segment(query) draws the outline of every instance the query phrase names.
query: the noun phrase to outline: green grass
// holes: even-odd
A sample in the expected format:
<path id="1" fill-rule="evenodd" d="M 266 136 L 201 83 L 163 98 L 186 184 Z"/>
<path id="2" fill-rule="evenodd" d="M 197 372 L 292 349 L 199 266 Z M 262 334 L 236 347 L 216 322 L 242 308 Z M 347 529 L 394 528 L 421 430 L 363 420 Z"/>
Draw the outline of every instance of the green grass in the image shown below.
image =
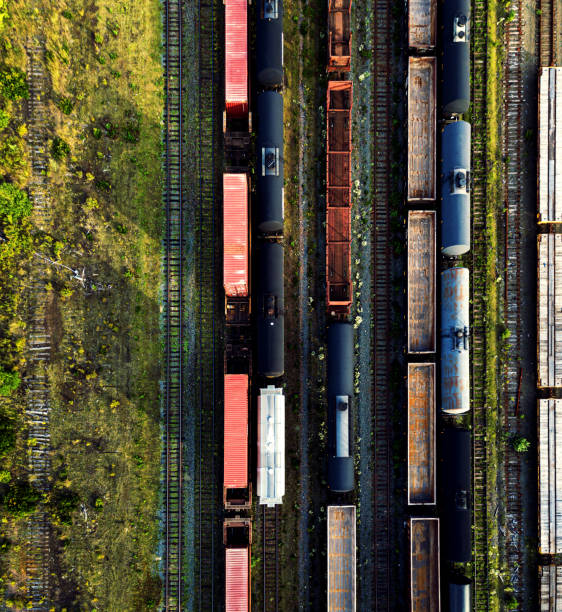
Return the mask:
<path id="1" fill-rule="evenodd" d="M 134 6 L 122 0 L 71 1 L 58 5 L 39 0 L 32 11 L 28 2 L 14 0 L 8 7 L 11 16 L 1 38 L 9 64 L 26 70 L 25 43 L 32 36 L 45 40 L 49 90 L 44 92 L 48 118 L 47 139 L 58 144 L 47 173 L 53 218 L 39 247 L 68 267 L 86 269 L 89 291 L 53 268 L 50 273 L 47 324 L 52 339 L 53 355 L 49 375 L 52 404 L 51 420 L 53 492 L 44 502 L 54 527 L 53 564 L 56 608 L 132 611 L 154 609 L 161 594 L 156 555 L 160 458 L 159 381 L 161 364 L 158 297 L 160 258 L 161 198 L 161 133 L 162 89 L 160 4 L 155 0 L 146 0 Z M 3 557 L 4 577 L 11 576 L 11 602 L 26 602 L 24 566 L 25 556 L 18 536 L 24 523 L 10 521 L 0 533 L 12 541 Z M 25 439 L 20 433 L 14 452 L 25 453 Z M 25 317 L 21 310 L 15 321 Z"/>

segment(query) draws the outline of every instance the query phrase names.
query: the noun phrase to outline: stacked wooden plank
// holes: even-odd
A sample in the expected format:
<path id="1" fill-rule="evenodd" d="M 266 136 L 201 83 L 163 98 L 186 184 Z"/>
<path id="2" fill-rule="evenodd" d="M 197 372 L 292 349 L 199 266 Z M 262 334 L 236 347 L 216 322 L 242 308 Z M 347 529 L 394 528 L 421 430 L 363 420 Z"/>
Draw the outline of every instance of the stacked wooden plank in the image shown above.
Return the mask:
<path id="1" fill-rule="evenodd" d="M 557 138 L 557 126 L 562 124 L 562 104 L 557 102 L 562 99 L 562 68 L 542 68 L 539 78 L 539 105 L 538 166 L 538 205 L 539 223 L 562 223 L 562 195 L 559 203 L 557 195 L 562 192 L 562 133 L 560 139 Z M 561 164 L 557 163 L 560 158 Z"/>
<path id="2" fill-rule="evenodd" d="M 556 234 L 541 234 L 538 238 L 538 293 L 537 297 L 538 307 L 538 387 L 562 387 L 562 235 Z"/>

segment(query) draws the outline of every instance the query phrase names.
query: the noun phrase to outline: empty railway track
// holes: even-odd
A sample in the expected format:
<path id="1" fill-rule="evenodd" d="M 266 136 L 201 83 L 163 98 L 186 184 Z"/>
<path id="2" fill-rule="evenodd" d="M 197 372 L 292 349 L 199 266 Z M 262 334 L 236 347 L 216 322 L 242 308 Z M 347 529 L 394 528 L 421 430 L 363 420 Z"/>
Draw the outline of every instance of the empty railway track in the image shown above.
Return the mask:
<path id="1" fill-rule="evenodd" d="M 505 206 L 505 254 L 504 319 L 507 327 L 511 334 L 504 368 L 503 413 L 505 430 L 514 433 L 520 431 L 521 423 L 518 413 L 518 407 L 521 378 L 521 336 L 522 332 L 521 287 L 522 236 L 521 231 L 522 185 L 524 170 L 522 152 L 524 146 L 523 117 L 522 31 L 522 0 L 517 0 L 510 5 L 514 18 L 505 25 L 506 58 L 505 62 L 504 141 L 504 155 L 506 159 Z M 524 528 L 521 488 L 521 455 L 508 446 L 505 453 L 506 518 L 509 536 L 506 542 L 507 565 L 511 570 L 511 581 L 516 596 L 523 593 L 523 554 L 525 541 L 523 532 Z"/>
<path id="2" fill-rule="evenodd" d="M 373 391 L 374 405 L 374 535 L 374 594 L 375 610 L 391 610 L 391 590 L 392 570 L 390 550 L 390 475 L 391 471 L 390 434 L 391 413 L 388 381 L 390 372 L 390 345 L 392 272 L 391 263 L 389 198 L 391 186 L 391 159 L 392 78 L 391 65 L 392 43 L 392 0 L 374 0 L 374 13 L 377 17 L 374 32 L 375 71 L 374 78 L 374 157 L 375 161 L 373 239 L 374 302 L 373 309 L 375 322 L 374 337 L 374 387 Z"/>
<path id="3" fill-rule="evenodd" d="M 166 97 L 164 112 L 165 178 L 164 198 L 165 216 L 164 261 L 164 291 L 165 375 L 163 392 L 164 398 L 165 439 L 164 444 L 165 466 L 165 498 L 163 570 L 164 582 L 164 611 L 182 610 L 182 547 L 183 543 L 182 434 L 184 403 L 183 373 L 184 299 L 183 285 L 184 263 L 184 239 L 183 232 L 184 212 L 182 188 L 182 52 L 182 19 L 181 0 L 166 0 L 164 7 L 165 48 L 164 53 L 164 62 Z"/>
<path id="4" fill-rule="evenodd" d="M 272 508 L 263 507 L 262 525 L 263 533 L 262 543 L 263 545 L 263 612 L 276 612 L 280 609 L 279 604 L 279 519 L 280 510 L 277 505 Z"/>
<path id="5" fill-rule="evenodd" d="M 201 611 L 218 609 L 222 604 L 222 580 L 218 578 L 223 557 L 218 508 L 222 501 L 222 488 L 217 485 L 222 479 L 217 477 L 217 471 L 222 468 L 215 429 L 223 424 L 216 414 L 216 405 L 222 405 L 222 387 L 218 383 L 217 369 L 222 363 L 217 357 L 217 256 L 215 252 L 218 231 L 215 200 L 217 196 L 215 148 L 218 141 L 215 107 L 218 62 L 216 45 L 220 43 L 215 35 L 216 15 L 214 0 L 198 0 L 198 68 L 199 74 L 198 111 L 198 201 L 195 211 L 195 250 L 196 254 L 195 271 L 197 296 L 196 313 L 196 384 L 197 388 L 196 407 L 196 466 L 195 483 L 196 505 L 195 553 L 196 557 L 196 594 L 195 608 Z"/>
<path id="6" fill-rule="evenodd" d="M 472 226 L 473 243 L 472 250 L 473 259 L 471 291 L 472 303 L 472 387 L 474 528 L 473 533 L 475 610 L 489 610 L 488 535 L 488 505 L 486 415 L 486 310 L 486 256 L 487 174 L 487 129 L 486 114 L 487 92 L 487 0 L 476 0 L 473 4 L 472 33 L 472 98 L 473 110 L 472 137 L 473 159 Z"/>
<path id="7" fill-rule="evenodd" d="M 557 0 L 539 0 L 539 36 L 538 47 L 540 66 L 556 66 L 558 59 L 556 50 L 557 28 Z"/>

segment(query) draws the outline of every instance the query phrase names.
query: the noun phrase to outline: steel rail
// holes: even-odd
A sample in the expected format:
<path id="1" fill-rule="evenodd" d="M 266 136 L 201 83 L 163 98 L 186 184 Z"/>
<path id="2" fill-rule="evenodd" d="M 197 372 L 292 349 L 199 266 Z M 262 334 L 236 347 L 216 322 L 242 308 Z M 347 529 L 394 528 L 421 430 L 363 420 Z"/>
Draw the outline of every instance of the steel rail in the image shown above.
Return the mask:
<path id="1" fill-rule="evenodd" d="M 279 608 L 279 514 L 278 505 L 268 509 L 264 504 L 263 508 L 262 521 L 263 537 L 262 541 L 263 547 L 263 612 L 278 612 Z"/>

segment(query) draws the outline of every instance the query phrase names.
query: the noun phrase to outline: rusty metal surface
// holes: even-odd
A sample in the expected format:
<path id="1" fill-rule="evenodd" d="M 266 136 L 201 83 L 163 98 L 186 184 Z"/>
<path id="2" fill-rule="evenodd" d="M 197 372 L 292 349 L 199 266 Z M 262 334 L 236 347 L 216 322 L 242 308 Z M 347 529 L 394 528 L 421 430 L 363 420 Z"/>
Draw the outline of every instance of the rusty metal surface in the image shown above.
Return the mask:
<path id="1" fill-rule="evenodd" d="M 411 603 L 410 608 L 412 612 L 438 612 L 440 608 L 439 557 L 439 519 L 433 518 L 410 518 L 410 558 L 411 580 Z"/>
<path id="2" fill-rule="evenodd" d="M 409 38 L 409 47 L 421 50 L 432 48 L 436 46 L 436 25 L 437 21 L 436 12 L 436 0 L 409 0 L 408 4 Z"/>
<path id="3" fill-rule="evenodd" d="M 354 612 L 356 608 L 356 517 L 355 506 L 328 506 L 328 518 L 327 522 L 328 536 L 328 592 L 327 606 L 328 612 Z"/>

